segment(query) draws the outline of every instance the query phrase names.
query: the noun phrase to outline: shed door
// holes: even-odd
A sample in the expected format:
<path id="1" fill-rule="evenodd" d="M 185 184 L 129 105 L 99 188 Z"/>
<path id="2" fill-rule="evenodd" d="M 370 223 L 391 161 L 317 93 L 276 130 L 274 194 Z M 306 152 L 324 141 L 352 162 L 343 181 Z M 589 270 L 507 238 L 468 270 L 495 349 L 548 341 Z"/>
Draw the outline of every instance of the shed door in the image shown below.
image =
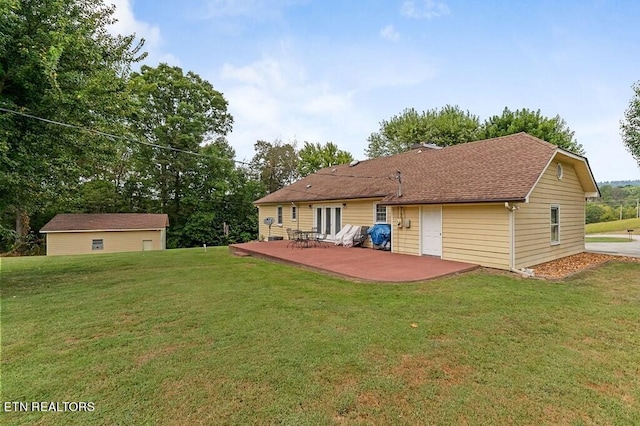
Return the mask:
<path id="1" fill-rule="evenodd" d="M 442 213 L 441 206 L 432 207 L 424 206 L 422 208 L 421 226 L 422 244 L 422 254 L 442 257 Z"/>
<path id="2" fill-rule="evenodd" d="M 153 241 L 151 240 L 143 240 L 143 251 L 146 251 L 153 250 Z"/>

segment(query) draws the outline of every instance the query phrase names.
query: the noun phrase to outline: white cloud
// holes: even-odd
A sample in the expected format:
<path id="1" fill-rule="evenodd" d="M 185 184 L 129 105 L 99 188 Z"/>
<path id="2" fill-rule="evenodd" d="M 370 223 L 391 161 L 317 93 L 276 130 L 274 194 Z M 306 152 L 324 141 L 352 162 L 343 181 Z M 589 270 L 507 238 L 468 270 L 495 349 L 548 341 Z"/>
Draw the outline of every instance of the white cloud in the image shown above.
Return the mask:
<path id="1" fill-rule="evenodd" d="M 416 19 L 429 19 L 441 17 L 450 14 L 450 8 L 443 2 L 431 0 L 405 0 L 401 7 L 401 14 L 406 17 Z"/>
<path id="2" fill-rule="evenodd" d="M 317 142 L 335 141 L 336 135 L 328 134 L 327 130 L 342 125 L 345 116 L 349 115 L 353 108 L 352 93 L 337 90 L 321 80 L 310 79 L 305 66 L 286 55 L 279 57 L 265 55 L 260 59 L 249 64 L 240 66 L 224 63 L 219 74 L 220 86 L 229 104 L 229 111 L 234 118 L 234 131 L 227 137 L 236 150 L 239 158 L 250 159 L 253 154 L 253 144 L 258 140 L 268 140 L 281 139 L 286 142 L 297 140 Z"/>
<path id="3" fill-rule="evenodd" d="M 163 42 L 159 27 L 136 19 L 134 15 L 130 0 L 106 0 L 110 3 L 116 6 L 114 17 L 118 21 L 108 28 L 109 32 L 115 35 L 119 34 L 124 35 L 135 34 L 138 39 L 144 38 L 145 42 L 143 49 L 148 55 L 144 62 L 150 64 L 156 64 L 162 62 L 166 62 L 172 65 L 179 65 L 179 60 L 173 55 L 163 51 L 162 46 Z"/>
<path id="4" fill-rule="evenodd" d="M 253 155 L 253 144 L 258 140 L 271 140 L 322 142 L 332 141 L 358 158 L 362 156 L 368 135 L 377 129 L 380 120 L 388 117 L 389 111 L 397 112 L 396 102 L 403 96 L 397 93 L 410 93 L 412 89 L 436 77 L 438 71 L 428 57 L 414 55 L 407 58 L 406 53 L 394 46 L 382 47 L 375 45 L 368 49 L 357 46 L 344 46 L 321 49 L 315 48 L 297 52 L 294 40 L 289 40 L 276 45 L 257 59 L 244 63 L 227 62 L 218 68 L 215 74 L 207 76 L 224 95 L 229 104 L 229 112 L 234 118 L 234 131 L 227 136 L 239 159 L 250 159 Z"/>
<path id="5" fill-rule="evenodd" d="M 380 32 L 380 36 L 385 39 L 396 42 L 400 39 L 400 35 L 398 31 L 396 31 L 393 25 L 387 25 L 387 26 L 383 28 Z"/>

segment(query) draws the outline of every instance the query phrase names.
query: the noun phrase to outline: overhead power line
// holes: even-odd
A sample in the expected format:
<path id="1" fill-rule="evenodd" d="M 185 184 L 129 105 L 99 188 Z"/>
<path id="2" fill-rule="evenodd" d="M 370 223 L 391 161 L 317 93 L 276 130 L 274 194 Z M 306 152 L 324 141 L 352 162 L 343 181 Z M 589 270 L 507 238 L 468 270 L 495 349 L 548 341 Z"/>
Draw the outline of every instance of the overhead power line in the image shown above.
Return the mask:
<path id="1" fill-rule="evenodd" d="M 125 141 L 125 142 L 136 143 L 160 149 L 168 150 L 201 157 L 210 158 L 218 160 L 229 161 L 240 164 L 246 165 L 250 165 L 250 163 L 238 160 L 210 155 L 168 146 L 161 145 L 146 141 L 115 135 L 101 131 L 80 126 L 48 119 L 2 107 L 0 107 L 0 111 L 44 122 L 50 124 L 73 129 L 92 134 L 100 135 L 109 139 L 115 139 Z"/>
<path id="2" fill-rule="evenodd" d="M 223 157 L 219 157 L 169 146 L 161 145 L 146 141 L 112 134 L 98 130 L 45 118 L 7 108 L 0 106 L 0 111 L 47 123 L 88 133 L 101 136 L 113 140 L 119 140 L 131 143 L 135 143 L 161 149 L 202 157 L 231 162 L 248 166 L 253 165 L 248 162 Z M 396 176 L 362 176 L 350 174 L 320 173 L 314 173 L 318 175 L 338 177 L 344 177 L 360 179 L 374 179 L 395 180 Z"/>

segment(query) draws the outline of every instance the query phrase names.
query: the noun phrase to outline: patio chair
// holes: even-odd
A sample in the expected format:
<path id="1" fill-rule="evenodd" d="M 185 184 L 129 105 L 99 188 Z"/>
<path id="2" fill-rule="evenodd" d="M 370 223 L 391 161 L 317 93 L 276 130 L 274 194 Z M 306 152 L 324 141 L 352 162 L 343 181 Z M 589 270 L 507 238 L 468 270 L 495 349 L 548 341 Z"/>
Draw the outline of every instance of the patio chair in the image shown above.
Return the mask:
<path id="1" fill-rule="evenodd" d="M 360 226 L 352 226 L 351 230 L 350 230 L 343 236 L 342 241 L 342 245 L 345 247 L 352 247 L 354 242 L 354 237 L 358 234 L 360 230 Z"/>
<path id="2" fill-rule="evenodd" d="M 297 246 L 300 246 L 301 242 L 300 238 L 299 237 L 300 234 L 290 228 L 286 228 L 286 230 L 289 242 L 287 243 L 287 247 L 289 247 L 289 245 L 292 245 L 292 249 L 293 248 Z"/>
<path id="3" fill-rule="evenodd" d="M 326 234 L 319 233 L 316 227 L 312 228 L 313 235 L 312 240 L 314 244 L 320 247 L 326 247 L 324 239 L 325 240 L 326 238 Z"/>
<path id="4" fill-rule="evenodd" d="M 343 244 L 343 240 L 345 235 L 350 232 L 353 227 L 349 224 L 346 224 L 342 229 L 342 230 L 338 232 L 335 236 L 335 245 L 341 245 Z"/>
<path id="5" fill-rule="evenodd" d="M 353 239 L 353 245 L 354 247 L 358 246 L 362 246 L 367 239 L 368 238 L 368 234 L 367 232 L 369 228 L 368 226 L 360 226 L 358 231 L 355 235 Z"/>

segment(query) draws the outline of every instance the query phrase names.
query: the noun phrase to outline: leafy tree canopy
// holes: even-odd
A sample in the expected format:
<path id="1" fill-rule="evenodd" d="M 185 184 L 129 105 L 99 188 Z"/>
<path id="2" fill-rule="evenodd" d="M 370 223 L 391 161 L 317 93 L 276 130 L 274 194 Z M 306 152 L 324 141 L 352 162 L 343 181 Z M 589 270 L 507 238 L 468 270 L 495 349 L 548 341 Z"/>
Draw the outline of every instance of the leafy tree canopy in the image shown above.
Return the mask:
<path id="1" fill-rule="evenodd" d="M 558 115 L 552 118 L 545 117 L 541 114 L 540 110 L 534 111 L 524 108 L 513 112 L 506 107 L 500 116 L 493 116 L 486 120 L 479 135 L 479 139 L 485 139 L 508 135 L 517 133 L 524 132 L 558 146 L 566 150 L 580 155 L 584 155 L 584 148 L 574 138 L 574 132 L 569 129 L 565 121 Z"/>
<path id="2" fill-rule="evenodd" d="M 345 164 L 353 161 L 352 155 L 348 152 L 338 149 L 337 145 L 331 142 L 325 144 L 304 142 L 304 146 L 298 152 L 299 157 L 298 170 L 301 177 L 306 176 L 322 168 L 340 164 Z"/>
<path id="3" fill-rule="evenodd" d="M 376 157 L 395 154 L 409 150 L 414 143 L 431 143 L 441 146 L 453 145 L 477 140 L 480 127 L 479 118 L 468 111 L 463 111 L 457 106 L 447 105 L 441 109 L 433 109 L 419 113 L 413 108 L 405 109 L 402 113 L 380 123 L 380 130 L 370 135 L 368 139 L 369 145 L 365 152 L 368 157 Z"/>
<path id="4" fill-rule="evenodd" d="M 92 128 L 109 128 L 121 119 L 127 96 L 125 80 L 133 64 L 145 56 L 139 53 L 143 42 L 135 44 L 133 36 L 113 36 L 106 29 L 113 21 L 114 6 L 108 6 L 101 0 L 54 0 L 26 1 L 4 0 L 0 5 L 0 105 L 5 108 L 56 121 Z M 0 117 L 0 213 L 14 212 L 17 218 L 16 230 L 19 237 L 27 233 L 30 214 L 39 211 L 48 202 L 65 196 L 77 189 L 81 177 L 91 173 L 95 158 L 108 152 L 105 142 L 94 136 L 67 128 L 54 126 L 22 116 L 2 113 Z"/>
<path id="5" fill-rule="evenodd" d="M 149 192 L 158 194 L 161 211 L 168 214 L 172 225 L 168 232 L 168 247 L 191 245 L 196 235 L 202 237 L 214 235 L 216 231 L 211 228 L 216 217 L 211 206 L 219 201 L 220 195 L 228 192 L 227 178 L 234 172 L 233 151 L 223 137 L 231 130 L 233 119 L 227 111 L 227 101 L 209 82 L 192 72 L 184 73 L 180 67 L 161 64 L 156 67 L 142 66 L 140 73 L 133 73 L 129 83 L 134 103 L 134 113 L 131 118 L 132 128 L 138 139 L 149 142 L 156 146 L 136 145 L 137 168 Z M 187 222 L 193 225 L 193 218 L 199 208 L 209 210 L 208 214 L 199 216 L 197 229 L 201 229 L 206 218 L 212 219 L 209 223 L 210 227 L 201 232 L 196 232 L 194 226 L 186 227 Z"/>
<path id="6" fill-rule="evenodd" d="M 563 119 L 558 116 L 551 118 L 543 116 L 540 111 L 532 111 L 525 108 L 514 111 L 505 108 L 502 114 L 491 117 L 481 124 L 478 117 L 455 106 L 448 105 L 440 109 L 433 109 L 419 113 L 414 108 L 405 109 L 402 113 L 380 123 L 380 131 L 370 134 L 368 141 L 367 156 L 372 157 L 395 154 L 410 149 L 413 144 L 426 142 L 442 146 L 452 145 L 517 133 L 525 132 L 572 152 L 583 155 L 583 147 L 574 138 L 574 132 L 569 129 Z"/>
<path id="7" fill-rule="evenodd" d="M 625 112 L 624 117 L 620 124 L 621 128 L 621 134 L 623 142 L 627 149 L 640 166 L 640 81 L 635 83 L 632 87 L 634 93 L 628 108 Z"/>
<path id="8" fill-rule="evenodd" d="M 259 140 L 253 145 L 256 152 L 251 162 L 251 168 L 258 179 L 263 185 L 267 193 L 271 193 L 292 183 L 299 178 L 298 166 L 299 158 L 295 147 L 295 143 L 284 143 L 280 140 L 270 142 Z"/>

